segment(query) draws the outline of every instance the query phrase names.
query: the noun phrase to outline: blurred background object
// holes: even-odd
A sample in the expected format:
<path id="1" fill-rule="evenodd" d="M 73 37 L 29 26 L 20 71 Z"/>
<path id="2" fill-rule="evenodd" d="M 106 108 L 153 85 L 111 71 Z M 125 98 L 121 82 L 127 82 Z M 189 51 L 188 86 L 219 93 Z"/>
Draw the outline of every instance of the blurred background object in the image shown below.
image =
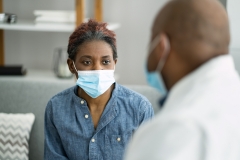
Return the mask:
<path id="1" fill-rule="evenodd" d="M 21 65 L 15 65 L 13 66 L 0 66 L 0 75 L 14 76 L 18 75 L 16 76 L 22 75 L 26 75 L 27 72 L 25 68 Z"/>
<path id="2" fill-rule="evenodd" d="M 34 10 L 33 14 L 36 16 L 35 21 L 35 23 L 60 23 L 75 23 L 76 21 L 76 13 L 74 11 L 58 10 Z"/>
<path id="3" fill-rule="evenodd" d="M 71 78 L 73 75 L 69 70 L 67 62 L 68 56 L 67 49 L 65 48 L 56 48 L 53 56 L 53 69 L 56 76 L 60 78 Z"/>
<path id="4" fill-rule="evenodd" d="M 0 23 L 11 23 L 9 24 L 14 23 L 18 22 L 17 21 L 17 16 L 15 14 L 7 13 L 0 13 Z"/>
<path id="5" fill-rule="evenodd" d="M 103 21 L 103 0 L 95 0 L 94 7 L 95 7 L 94 10 L 94 19 L 100 22 Z"/>

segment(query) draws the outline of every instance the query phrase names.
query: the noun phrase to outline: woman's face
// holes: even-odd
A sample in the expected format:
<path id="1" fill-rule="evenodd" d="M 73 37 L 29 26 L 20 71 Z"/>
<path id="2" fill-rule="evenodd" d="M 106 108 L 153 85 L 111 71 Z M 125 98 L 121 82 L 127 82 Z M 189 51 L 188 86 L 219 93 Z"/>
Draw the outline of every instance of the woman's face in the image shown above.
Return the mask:
<path id="1" fill-rule="evenodd" d="M 113 59 L 113 53 L 112 49 L 109 44 L 104 41 L 100 41 L 94 40 L 95 41 L 86 42 L 82 44 L 81 45 L 79 48 L 75 58 L 75 63 L 74 61 L 77 70 L 112 70 L 115 68 L 116 60 Z M 71 69 L 71 64 L 70 67 Z"/>

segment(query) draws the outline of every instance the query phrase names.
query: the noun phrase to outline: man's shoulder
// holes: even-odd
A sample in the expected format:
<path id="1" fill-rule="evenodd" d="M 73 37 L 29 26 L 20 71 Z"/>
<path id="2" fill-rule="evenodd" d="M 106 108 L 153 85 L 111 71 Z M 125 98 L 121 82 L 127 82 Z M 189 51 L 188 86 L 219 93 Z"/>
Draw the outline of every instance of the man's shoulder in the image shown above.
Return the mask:
<path id="1" fill-rule="evenodd" d="M 145 123 L 141 125 L 135 133 L 132 141 L 129 145 L 126 156 L 128 154 L 127 160 L 134 159 L 149 159 L 149 155 L 151 159 L 168 159 L 172 156 L 169 152 L 173 153 L 185 145 L 188 145 L 191 141 L 198 142 L 200 135 L 199 136 L 200 130 L 200 126 L 196 125 L 194 120 L 189 122 L 188 119 L 182 119 L 182 117 L 172 117 L 168 118 L 158 113 L 152 120 Z"/>

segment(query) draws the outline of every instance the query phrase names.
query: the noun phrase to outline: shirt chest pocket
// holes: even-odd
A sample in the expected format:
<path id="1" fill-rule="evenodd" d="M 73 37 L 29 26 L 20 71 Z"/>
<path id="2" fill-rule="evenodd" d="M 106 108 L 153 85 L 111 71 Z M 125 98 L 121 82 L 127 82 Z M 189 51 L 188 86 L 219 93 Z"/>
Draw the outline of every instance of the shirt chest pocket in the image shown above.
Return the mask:
<path id="1" fill-rule="evenodd" d="M 132 134 L 130 133 L 126 134 L 118 135 L 107 135 L 106 139 L 106 143 L 108 147 L 110 152 L 106 153 L 108 154 L 107 158 L 108 157 L 112 160 L 122 160 L 123 158 L 124 152 L 126 148 L 126 147 L 130 140 L 132 136 Z"/>

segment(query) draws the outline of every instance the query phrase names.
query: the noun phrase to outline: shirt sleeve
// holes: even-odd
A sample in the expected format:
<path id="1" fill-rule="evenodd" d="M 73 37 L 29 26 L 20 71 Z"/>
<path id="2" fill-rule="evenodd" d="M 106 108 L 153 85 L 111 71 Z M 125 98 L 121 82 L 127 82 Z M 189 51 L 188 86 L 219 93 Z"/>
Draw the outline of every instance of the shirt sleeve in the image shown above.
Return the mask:
<path id="1" fill-rule="evenodd" d="M 189 121 L 184 121 L 180 120 L 174 121 L 167 121 L 164 118 L 159 121 L 166 121 L 160 124 L 158 120 L 154 119 L 154 120 L 140 128 L 134 135 L 132 140 L 129 145 L 125 156 L 125 160 L 144 160 L 148 159 L 155 160 L 198 160 L 204 159 L 205 151 L 205 140 L 204 135 L 199 126 L 193 122 Z"/>
<path id="2" fill-rule="evenodd" d="M 59 135 L 55 126 L 54 125 L 53 120 L 52 105 L 51 101 L 49 101 L 46 108 L 45 113 L 45 120 L 44 124 L 45 124 L 44 128 L 45 134 L 44 153 L 44 160 L 56 160 L 54 159 L 61 160 L 68 160 L 68 159 L 65 152 Z"/>
<path id="3" fill-rule="evenodd" d="M 138 120 L 140 120 L 140 124 L 139 125 L 148 120 L 152 119 L 154 115 L 154 111 L 152 106 L 150 102 L 148 101 L 142 101 L 140 105 L 140 116 L 139 114 L 140 119 Z"/>

